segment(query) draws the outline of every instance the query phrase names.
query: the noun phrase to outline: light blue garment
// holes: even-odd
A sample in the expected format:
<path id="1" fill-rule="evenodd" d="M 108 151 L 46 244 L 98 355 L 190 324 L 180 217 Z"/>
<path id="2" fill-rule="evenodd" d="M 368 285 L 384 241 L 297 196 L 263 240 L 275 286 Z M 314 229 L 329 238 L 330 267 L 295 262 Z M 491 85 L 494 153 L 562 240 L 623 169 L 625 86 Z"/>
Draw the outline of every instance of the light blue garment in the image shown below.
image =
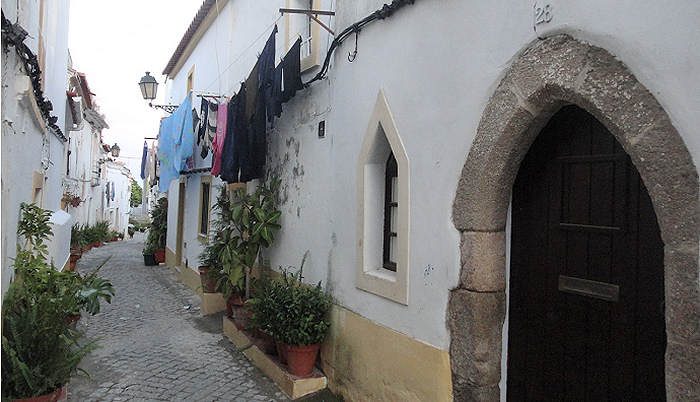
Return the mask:
<path id="1" fill-rule="evenodd" d="M 161 163 L 161 167 L 159 188 L 161 192 L 168 191 L 170 182 L 180 176 L 180 171 L 189 169 L 193 167 L 191 162 L 194 148 L 194 135 L 192 110 L 191 93 L 186 96 L 186 97 L 175 112 L 170 116 L 161 120 L 158 138 L 158 157 Z"/>

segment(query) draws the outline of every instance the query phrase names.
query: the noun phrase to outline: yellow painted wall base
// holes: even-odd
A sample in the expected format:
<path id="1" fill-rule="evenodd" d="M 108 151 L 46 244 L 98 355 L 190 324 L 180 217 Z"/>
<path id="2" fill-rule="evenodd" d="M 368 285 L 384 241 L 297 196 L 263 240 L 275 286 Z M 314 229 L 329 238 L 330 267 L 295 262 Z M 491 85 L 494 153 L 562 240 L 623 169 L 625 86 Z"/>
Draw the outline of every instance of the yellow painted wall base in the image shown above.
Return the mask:
<path id="1" fill-rule="evenodd" d="M 175 253 L 166 247 L 166 265 L 173 270 L 178 280 L 184 284 L 199 295 L 201 299 L 200 312 L 204 315 L 213 314 L 222 311 L 226 309 L 226 303 L 221 293 L 203 293 L 199 273 L 186 266 L 175 267 Z"/>
<path id="2" fill-rule="evenodd" d="M 375 400 L 398 401 L 453 401 L 449 355 L 447 351 L 441 350 L 384 327 L 339 306 L 332 308 L 332 323 L 330 332 L 322 347 L 321 354 L 322 368 L 328 378 L 330 390 L 341 395 L 348 401 L 364 401 Z"/>
<path id="3" fill-rule="evenodd" d="M 285 394 L 292 399 L 296 399 L 321 390 L 326 388 L 327 383 L 327 379 L 318 369 L 314 369 L 315 373 L 311 376 L 306 378 L 302 378 L 294 376 L 289 373 L 274 360 L 263 352 L 256 346 L 251 343 L 247 336 L 236 328 L 232 320 L 227 317 L 223 317 L 223 332 L 246 357 L 267 376 L 274 381 Z"/>

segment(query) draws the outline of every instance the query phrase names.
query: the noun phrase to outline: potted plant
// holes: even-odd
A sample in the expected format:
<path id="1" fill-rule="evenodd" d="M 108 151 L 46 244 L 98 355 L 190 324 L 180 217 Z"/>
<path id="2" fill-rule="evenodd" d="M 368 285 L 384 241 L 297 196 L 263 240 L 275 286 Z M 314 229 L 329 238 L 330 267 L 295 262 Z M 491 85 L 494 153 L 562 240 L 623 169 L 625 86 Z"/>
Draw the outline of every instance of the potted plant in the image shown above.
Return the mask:
<path id="1" fill-rule="evenodd" d="M 217 280 L 219 279 L 220 274 L 217 261 L 221 246 L 220 242 L 212 240 L 205 247 L 199 257 L 200 264 L 198 268 L 202 288 L 204 293 L 215 293 Z"/>
<path id="2" fill-rule="evenodd" d="M 283 271 L 279 285 L 274 291 L 274 310 L 272 321 L 272 332 L 286 356 L 290 373 L 297 376 L 309 376 L 313 371 L 314 363 L 318 354 L 320 344 L 324 339 L 330 326 L 328 314 L 332 306 L 332 299 L 330 295 L 323 291 L 320 280 L 316 286 L 306 286 L 302 282 L 301 268 L 296 275 Z"/>
<path id="3" fill-rule="evenodd" d="M 130 226 L 129 225 L 128 230 L 129 238 L 132 240 L 135 233 L 135 231 L 134 227 Z"/>
<path id="4" fill-rule="evenodd" d="M 229 257 L 233 263 L 242 266 L 245 277 L 245 298 L 250 297 L 250 280 L 251 274 L 261 250 L 271 246 L 274 241 L 274 234 L 282 227 L 279 223 L 281 212 L 277 207 L 278 199 L 279 179 L 272 177 L 262 185 L 258 186 L 253 193 L 248 194 L 245 188 L 239 188 L 236 193 L 236 197 L 231 203 L 231 223 L 234 229 L 231 239 L 231 252 Z"/>
<path id="5" fill-rule="evenodd" d="M 155 253 L 157 263 L 165 262 L 165 247 L 167 228 L 167 213 L 168 205 L 166 197 L 163 197 L 158 200 L 157 204 L 151 212 L 151 221 L 149 233 L 149 238 L 151 238 L 155 247 Z"/>
<path id="6" fill-rule="evenodd" d="M 61 201 L 73 207 L 78 207 L 83 200 L 77 195 L 74 194 L 68 191 L 66 191 L 63 195 Z"/>
<path id="7" fill-rule="evenodd" d="M 22 218 L 18 226 L 18 234 L 21 240 L 14 263 L 16 278 L 5 293 L 2 307 L 2 399 L 40 398 L 53 401 L 66 397 L 66 385 L 79 370 L 78 365 L 83 357 L 95 348 L 94 341 L 78 342 L 83 334 L 67 324 L 66 318 L 78 303 L 74 288 L 68 285 L 76 273 L 58 271 L 47 262 L 46 255 L 47 250 L 45 242 L 52 233 L 48 222 L 51 212 L 32 205 L 21 204 Z"/>
<path id="8" fill-rule="evenodd" d="M 244 275 L 243 268 L 237 258 L 236 228 L 232 225 L 232 205 L 225 186 L 219 186 L 219 194 L 213 207 L 215 218 L 212 223 L 212 233 L 217 233 L 210 240 L 200 256 L 200 278 L 203 274 L 204 283 L 209 284 L 213 282 L 215 290 L 222 293 L 227 303 L 226 315 L 232 318 L 234 306 L 243 306 L 241 295 L 244 288 Z"/>
<path id="9" fill-rule="evenodd" d="M 144 258 L 144 265 L 149 266 L 154 266 L 158 264 L 155 257 L 155 247 L 151 242 L 147 241 L 142 253 Z"/>
<path id="10" fill-rule="evenodd" d="M 259 339 L 259 346 L 263 352 L 273 355 L 277 353 L 277 350 L 273 334 L 274 321 L 276 313 L 276 303 L 275 294 L 276 284 L 271 278 L 268 270 L 262 270 L 260 278 L 253 280 L 251 296 L 244 304 L 249 307 L 251 314 L 248 320 L 248 329 L 253 330 L 253 335 Z"/>

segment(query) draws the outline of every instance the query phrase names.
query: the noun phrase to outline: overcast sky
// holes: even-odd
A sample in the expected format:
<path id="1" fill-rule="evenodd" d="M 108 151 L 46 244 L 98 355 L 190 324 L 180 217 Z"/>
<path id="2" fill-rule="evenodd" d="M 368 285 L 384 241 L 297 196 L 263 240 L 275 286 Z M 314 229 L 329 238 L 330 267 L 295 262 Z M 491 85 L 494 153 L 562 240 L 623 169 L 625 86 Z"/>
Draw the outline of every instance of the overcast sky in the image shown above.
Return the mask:
<path id="1" fill-rule="evenodd" d="M 70 0 L 70 13 L 69 48 L 75 69 L 86 74 L 91 91 L 96 94 L 96 101 L 110 128 L 103 131 L 103 141 L 111 145 L 117 142 L 121 150 L 119 159 L 128 164 L 134 177 L 140 182 L 140 166 L 144 137 L 156 137 L 161 112 L 149 108 L 140 93 L 138 82 L 147 70 L 159 81 L 158 97 L 154 103 L 162 103 L 164 77 L 160 75 L 170 57 L 201 5 L 203 0 L 128 0 L 114 1 Z"/>

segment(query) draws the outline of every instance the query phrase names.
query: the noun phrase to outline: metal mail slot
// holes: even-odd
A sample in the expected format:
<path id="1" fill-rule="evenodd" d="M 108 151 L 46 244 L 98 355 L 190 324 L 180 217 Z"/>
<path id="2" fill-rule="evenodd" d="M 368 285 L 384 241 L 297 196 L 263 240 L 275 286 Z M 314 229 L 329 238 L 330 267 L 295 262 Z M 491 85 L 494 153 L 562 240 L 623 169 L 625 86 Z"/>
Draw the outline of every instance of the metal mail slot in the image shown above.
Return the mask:
<path id="1" fill-rule="evenodd" d="M 619 286 L 612 284 L 590 280 L 560 275 L 559 280 L 558 289 L 563 292 L 575 294 L 583 296 L 595 298 L 607 301 L 617 302 L 619 298 Z"/>

